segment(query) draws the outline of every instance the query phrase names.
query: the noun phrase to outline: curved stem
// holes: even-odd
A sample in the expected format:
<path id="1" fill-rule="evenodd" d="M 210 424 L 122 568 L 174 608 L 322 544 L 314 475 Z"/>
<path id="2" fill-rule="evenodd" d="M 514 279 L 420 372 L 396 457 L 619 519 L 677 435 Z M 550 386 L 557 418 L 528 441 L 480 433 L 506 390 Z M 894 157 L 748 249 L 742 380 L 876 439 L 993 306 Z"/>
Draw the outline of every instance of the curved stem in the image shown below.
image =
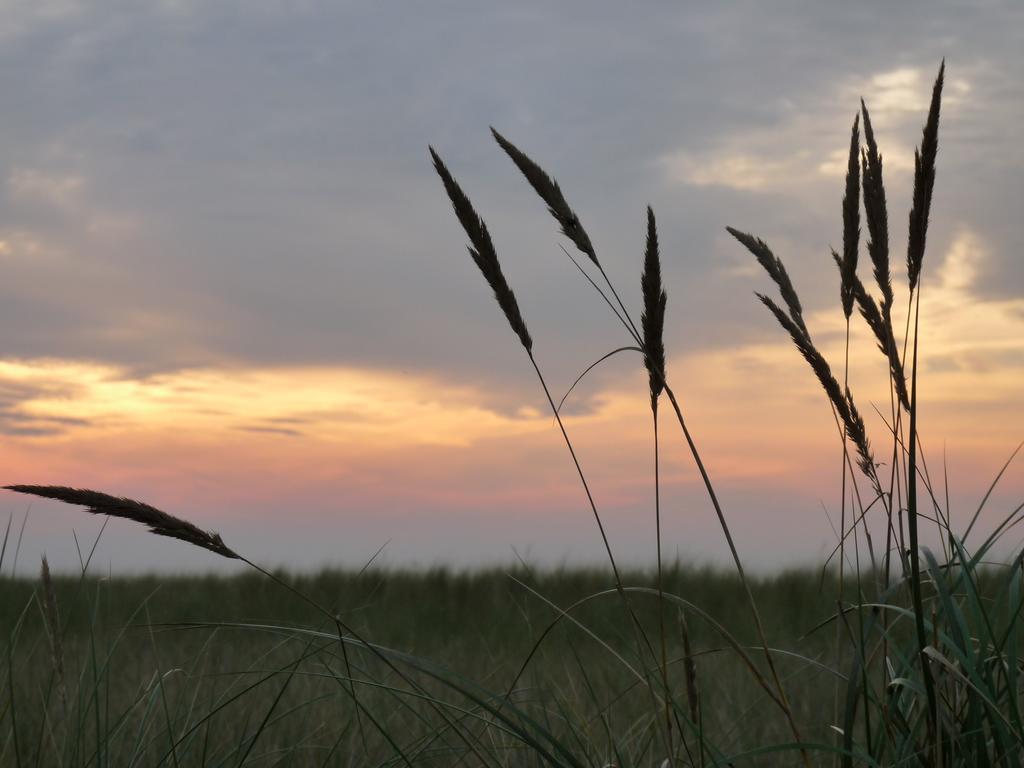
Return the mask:
<path id="1" fill-rule="evenodd" d="M 802 738 L 793 716 L 790 705 L 770 651 L 761 618 L 732 535 L 713 486 L 693 439 L 687 427 L 679 405 L 673 391 L 666 381 L 664 390 L 668 396 L 715 511 L 727 542 L 736 570 L 744 589 L 751 611 L 762 648 L 779 697 L 778 703 L 785 716 L 796 741 L 802 743 Z M 801 753 L 804 764 L 810 768 L 811 763 L 805 749 L 801 748 Z"/>
<path id="2" fill-rule="evenodd" d="M 841 503 L 838 583 L 836 603 L 839 613 L 843 611 L 845 584 L 845 574 L 846 506 L 846 495 L 847 465 L 849 461 L 849 442 L 844 429 L 842 435 L 843 452 L 841 466 Z M 846 316 L 846 331 L 844 365 L 844 392 L 848 387 L 849 357 L 850 339 L 850 317 Z M 835 635 L 835 643 L 836 665 L 840 664 L 842 645 L 842 624 L 837 621 Z M 838 723 L 841 692 L 840 682 L 836 681 L 833 703 L 833 719 Z M 842 736 L 838 736 L 841 745 Z"/>
<path id="3" fill-rule="evenodd" d="M 559 401 L 556 410 L 560 412 L 565 401 L 577 386 L 588 373 L 601 363 L 613 356 L 621 352 L 628 351 L 636 351 L 642 353 L 643 351 L 641 347 L 633 346 L 624 346 L 607 353 L 586 368 L 575 380 Z"/>
<path id="4" fill-rule="evenodd" d="M 545 379 L 530 349 L 526 351 L 542 387 L 570 454 L 584 490 L 603 543 L 612 570 L 616 588 L 631 619 L 637 636 L 638 657 L 642 662 L 644 645 L 653 658 L 655 652 L 626 594 L 617 563 L 613 554 L 609 539 L 581 465 L 579 461 L 560 414 L 556 407 Z M 645 675 L 647 667 L 645 662 L 644 667 Z"/>
<path id="5" fill-rule="evenodd" d="M 662 682 L 665 692 L 664 704 L 666 735 L 669 757 L 673 756 L 672 741 L 672 720 L 669 699 L 668 669 L 664 613 L 664 600 L 660 500 L 659 449 L 658 430 L 658 418 L 657 399 L 652 397 L 651 405 L 653 426 L 654 446 L 655 504 L 655 517 L 657 564 L 658 612 L 661 661 Z"/>
<path id="6" fill-rule="evenodd" d="M 607 275 L 602 266 L 598 265 L 598 269 L 612 293 L 622 311 L 622 313 L 628 324 L 634 336 L 639 339 L 642 337 L 625 306 Z"/>
<path id="7" fill-rule="evenodd" d="M 909 426 L 908 489 L 907 487 L 908 505 L 907 517 L 910 552 L 911 586 L 920 659 L 928 703 L 928 719 L 929 735 L 935 738 L 938 746 L 937 721 L 937 704 L 935 686 L 930 670 L 928 657 L 925 651 L 927 643 L 924 622 L 919 555 L 917 497 L 916 489 L 917 481 L 916 459 L 917 455 L 917 434 L 916 430 L 917 410 L 917 388 L 920 298 L 921 290 L 920 285 L 917 290 L 915 309 L 911 401 Z"/>

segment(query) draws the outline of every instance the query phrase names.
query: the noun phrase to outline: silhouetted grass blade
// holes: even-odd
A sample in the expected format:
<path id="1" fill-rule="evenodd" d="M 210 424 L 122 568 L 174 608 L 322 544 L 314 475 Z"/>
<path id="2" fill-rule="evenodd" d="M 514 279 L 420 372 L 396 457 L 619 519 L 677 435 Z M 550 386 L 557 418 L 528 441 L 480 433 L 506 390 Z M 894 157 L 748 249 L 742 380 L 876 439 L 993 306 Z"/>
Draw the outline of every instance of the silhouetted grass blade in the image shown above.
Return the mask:
<path id="1" fill-rule="evenodd" d="M 599 264 L 594 248 L 578 217 L 568 204 L 557 182 L 552 178 L 531 159 L 492 127 L 491 131 L 496 141 L 509 156 L 547 206 L 551 214 L 561 226 L 562 231 L 595 265 Z"/>
<path id="2" fill-rule="evenodd" d="M 752 253 L 778 287 L 782 298 L 788 308 L 791 319 L 803 333 L 807 335 L 807 330 L 802 314 L 802 306 L 782 261 L 774 255 L 768 245 L 761 239 L 731 227 L 726 227 L 727 231 L 732 235 Z"/>
<path id="3" fill-rule="evenodd" d="M 523 319 L 514 294 L 503 275 L 499 261 L 486 225 L 434 149 L 430 146 L 429 150 L 433 160 L 435 169 L 441 178 L 456 214 L 471 243 L 468 249 L 471 256 L 492 289 L 496 299 L 513 330 L 518 336 L 523 346 L 528 352 L 532 350 L 533 342 Z"/>
<path id="4" fill-rule="evenodd" d="M 867 105 L 861 100 L 865 142 L 867 146 L 862 155 L 862 183 L 865 214 L 869 232 L 868 251 L 873 264 L 874 275 L 883 297 L 881 309 L 884 316 L 888 317 L 893 301 L 893 294 L 889 261 L 889 243 L 886 196 L 883 181 L 883 162 L 877 146 Z"/>
<path id="5" fill-rule="evenodd" d="M 842 204 L 843 218 L 843 255 L 840 268 L 841 282 L 841 299 L 845 316 L 848 320 L 852 313 L 855 298 L 853 284 L 856 277 L 860 229 L 859 215 L 860 211 L 859 113 L 854 122 L 851 135 L 845 193 Z"/>
<path id="6" fill-rule="evenodd" d="M 95 491 L 62 486 L 10 485 L 3 488 L 20 493 L 28 494 L 86 507 L 87 512 L 132 520 L 147 526 L 152 533 L 180 540 L 208 550 L 227 558 L 240 559 L 239 555 L 226 546 L 218 533 L 205 531 L 189 522 L 171 515 L 144 503 Z"/>
<path id="7" fill-rule="evenodd" d="M 662 283 L 658 240 L 655 217 L 652 208 L 647 208 L 647 235 L 644 266 L 641 283 L 644 306 L 641 318 L 644 341 L 644 361 L 649 375 L 650 391 L 652 408 L 656 408 L 657 399 L 664 387 L 665 369 L 665 353 L 663 339 L 664 321 L 667 295 Z"/>
<path id="8" fill-rule="evenodd" d="M 909 282 L 911 293 L 917 285 L 924 257 L 927 229 L 935 177 L 935 164 L 938 146 L 937 142 L 942 89 L 944 80 L 944 60 L 934 84 L 928 117 L 923 130 L 922 142 L 919 150 L 915 150 L 915 174 L 913 198 L 913 205 L 909 217 L 907 262 Z"/>

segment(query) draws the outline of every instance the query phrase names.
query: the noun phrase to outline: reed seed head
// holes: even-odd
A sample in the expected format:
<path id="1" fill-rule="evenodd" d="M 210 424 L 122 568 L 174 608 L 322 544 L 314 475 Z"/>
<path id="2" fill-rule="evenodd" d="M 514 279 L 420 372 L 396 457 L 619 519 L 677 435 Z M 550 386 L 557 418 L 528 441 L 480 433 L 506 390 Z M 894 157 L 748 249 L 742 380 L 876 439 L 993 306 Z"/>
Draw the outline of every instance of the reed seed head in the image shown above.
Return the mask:
<path id="1" fill-rule="evenodd" d="M 881 311 L 886 317 L 890 314 L 893 298 L 889 260 L 889 241 L 886 197 L 883 180 L 883 162 L 877 146 L 867 107 L 862 98 L 861 105 L 865 141 L 867 146 L 862 155 L 862 184 L 864 205 L 869 235 L 868 252 L 873 264 L 874 276 L 882 295 Z"/>
<path id="2" fill-rule="evenodd" d="M 855 118 L 851 134 L 846 187 L 842 205 L 843 217 L 843 255 L 840 269 L 841 281 L 841 299 L 845 317 L 849 320 L 855 300 L 853 286 L 853 281 L 856 277 L 859 245 L 860 225 L 860 215 L 859 113 Z"/>
<path id="3" fill-rule="evenodd" d="M 239 555 L 225 545 L 219 534 L 202 530 L 191 523 L 164 512 L 144 503 L 95 491 L 61 486 L 9 485 L 5 489 L 83 506 L 90 513 L 133 520 L 147 526 L 152 533 L 184 541 L 230 559 L 240 559 Z"/>
<path id="4" fill-rule="evenodd" d="M 429 147 L 435 169 L 441 178 L 457 217 L 470 240 L 469 253 L 493 291 L 496 299 L 510 325 L 527 351 L 531 353 L 533 342 L 521 314 L 515 295 L 507 283 L 486 225 L 434 149 Z"/>
<path id="5" fill-rule="evenodd" d="M 868 293 L 859 278 L 854 273 L 852 285 L 853 294 L 861 314 L 876 338 L 879 350 L 886 356 L 889 365 L 891 378 L 901 405 L 908 411 L 910 406 L 905 373 L 893 332 L 891 319 L 884 316 L 872 296 Z M 843 259 L 833 250 L 833 259 L 841 271 Z"/>
<path id="6" fill-rule="evenodd" d="M 665 353 L 663 339 L 664 320 L 667 297 L 662 282 L 658 241 L 655 218 L 652 208 L 647 206 L 647 234 L 644 267 L 641 280 L 644 307 L 641 318 L 643 334 L 644 362 L 649 374 L 649 380 L 652 409 L 656 409 L 658 397 L 664 388 L 665 370 Z"/>
<path id="7" fill-rule="evenodd" d="M 945 63 L 943 59 L 934 85 L 929 112 L 923 131 L 922 141 L 919 150 L 915 150 L 915 174 L 913 198 L 913 206 L 909 215 L 907 263 L 910 289 L 912 293 L 918 284 L 925 251 L 926 237 L 935 176 L 935 164 L 938 146 L 938 132 Z"/>
<path id="8" fill-rule="evenodd" d="M 855 407 L 848 390 L 844 393 L 826 360 L 813 343 L 808 334 L 801 329 L 786 312 L 781 309 L 773 300 L 757 292 L 757 297 L 772 313 L 780 324 L 789 334 L 795 346 L 810 366 L 836 411 L 847 435 L 855 445 L 859 458 L 859 466 L 877 490 L 880 486 L 875 470 L 875 466 L 863 421 Z"/>
<path id="9" fill-rule="evenodd" d="M 600 267 L 596 254 L 589 237 L 576 214 L 568 204 L 557 182 L 552 178 L 531 159 L 492 127 L 491 131 L 498 144 L 509 156 L 540 197 L 546 203 L 551 214 L 561 226 L 561 230 L 596 266 Z"/>
<path id="10" fill-rule="evenodd" d="M 802 308 L 799 299 L 786 270 L 781 260 L 773 254 L 768 245 L 760 239 L 731 227 L 726 227 L 727 231 L 749 250 L 755 257 L 778 287 L 782 298 L 788 308 L 791 319 L 804 335 L 809 335 L 802 314 Z"/>
<path id="11" fill-rule="evenodd" d="M 858 455 L 858 465 L 866 476 L 873 481 L 876 491 L 881 495 L 881 487 L 877 477 L 875 464 L 863 419 L 856 406 L 851 392 L 847 386 L 845 393 L 845 398 L 848 408 L 848 419 L 846 427 L 847 434 L 856 447 Z"/>

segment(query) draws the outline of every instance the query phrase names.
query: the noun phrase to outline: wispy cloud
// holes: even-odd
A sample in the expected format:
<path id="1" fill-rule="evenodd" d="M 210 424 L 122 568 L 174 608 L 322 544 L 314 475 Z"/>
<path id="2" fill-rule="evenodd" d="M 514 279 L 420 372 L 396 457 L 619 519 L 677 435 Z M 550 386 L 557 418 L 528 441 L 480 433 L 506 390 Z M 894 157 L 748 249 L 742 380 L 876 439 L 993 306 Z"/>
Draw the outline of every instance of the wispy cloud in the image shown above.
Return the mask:
<path id="1" fill-rule="evenodd" d="M 778 183 L 787 170 L 786 164 L 782 161 L 748 155 L 740 153 L 715 152 L 709 157 L 702 158 L 690 152 L 680 151 L 664 156 L 661 161 L 670 182 L 691 184 L 698 187 L 709 186 L 721 186 L 745 191 L 760 190 Z"/>
<path id="2" fill-rule="evenodd" d="M 862 97 L 866 99 L 874 126 L 881 135 L 886 168 L 891 174 L 913 170 L 913 146 L 902 143 L 910 125 L 917 129 L 926 115 L 934 71 L 919 67 L 905 67 L 851 80 L 847 74 L 836 73 L 833 81 L 821 89 L 779 104 L 775 118 L 760 126 L 743 125 L 722 132 L 713 142 L 698 149 L 680 149 L 662 155 L 658 162 L 668 182 L 699 187 L 716 186 L 743 191 L 770 191 L 776 195 L 845 174 L 849 147 L 843 140 Z M 971 90 L 966 78 L 951 78 L 943 99 L 943 117 L 954 120 L 964 106 Z"/>
<path id="3" fill-rule="evenodd" d="M 488 409 L 484 392 L 449 382 L 391 372 L 331 367 L 279 368 L 261 369 L 230 367 L 185 370 L 139 377 L 128 369 L 93 363 L 43 359 L 0 361 L 0 379 L 8 420 L 59 425 L 68 437 L 84 429 L 130 438 L 134 434 L 160 429 L 183 429 L 209 435 L 225 428 L 298 434 L 290 425 L 302 424 L 302 433 L 313 439 L 358 443 L 363 446 L 442 445 L 463 446 L 500 435 L 512 436 L 546 429 L 547 421 L 529 408 L 516 417 Z"/>

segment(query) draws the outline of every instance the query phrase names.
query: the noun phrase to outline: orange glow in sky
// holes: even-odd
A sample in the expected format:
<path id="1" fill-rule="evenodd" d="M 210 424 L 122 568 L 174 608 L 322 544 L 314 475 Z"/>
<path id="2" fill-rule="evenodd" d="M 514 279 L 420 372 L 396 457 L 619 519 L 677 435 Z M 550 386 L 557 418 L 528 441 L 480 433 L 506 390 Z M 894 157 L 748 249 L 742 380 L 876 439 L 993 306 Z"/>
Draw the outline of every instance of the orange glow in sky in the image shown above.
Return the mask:
<path id="1" fill-rule="evenodd" d="M 775 288 L 726 225 L 761 236 L 788 267 L 815 342 L 843 381 L 847 331 L 828 247 L 842 244 L 841 204 L 851 124 L 864 97 L 884 161 L 897 337 L 906 323 L 905 231 L 918 144 L 940 60 L 946 60 L 935 193 L 922 280 L 918 427 L 932 480 L 964 519 L 1024 434 L 1024 270 L 1019 255 L 1024 68 L 1016 9 L 998 7 L 983 15 L 946 7 L 899 10 L 883 29 L 852 4 L 823 5 L 812 14 L 752 4 L 740 14 L 726 4 L 663 4 L 639 14 L 619 3 L 578 11 L 560 4 L 477 4 L 464 13 L 442 8 L 397 11 L 387 4 L 308 4 L 295 13 L 274 4 L 130 3 L 119 9 L 76 1 L 7 7 L 0 43 L 9 88 L 0 151 L 0 484 L 69 484 L 139 499 L 221 532 L 228 543 L 268 564 L 359 566 L 383 544 L 390 564 L 604 563 L 603 547 L 572 460 L 532 369 L 465 249 L 465 237 L 426 151 L 435 147 L 485 220 L 556 401 L 584 366 L 630 339 L 560 251 L 558 226 L 486 129 L 492 124 L 556 178 L 626 305 L 638 316 L 647 202 L 656 213 L 665 287 L 667 372 L 742 550 L 752 565 L 819 564 L 835 542 L 842 446 L 826 396 L 787 336 L 751 294 Z M 653 439 L 646 373 L 633 350 L 606 361 L 577 387 L 563 417 L 614 547 L 624 563 L 650 565 L 654 547 Z M 694 462 L 666 401 L 659 412 L 665 553 L 688 561 L 726 563 L 729 555 Z M 102 522 L 56 504 L 0 492 L 0 526 L 8 515 L 33 569 L 43 550 L 57 569 L 77 567 L 77 536 L 86 541 Z M 888 367 L 861 317 L 853 316 L 848 379 L 882 468 L 892 469 Z M 100 560 L 113 570 L 218 568 L 211 553 L 191 553 L 118 520 L 104 536 Z M 992 516 L 1024 497 L 1024 470 L 1013 465 L 992 498 Z M 859 276 L 873 292 L 866 217 L 861 218 Z"/>
<path id="2" fill-rule="evenodd" d="M 283 509 L 296 499 L 320 501 L 305 513 L 315 518 L 372 508 L 401 535 L 404 521 L 419 508 L 473 509 L 480 516 L 507 514 L 508 507 L 578 509 L 577 524 L 587 525 L 582 495 L 550 414 L 540 411 L 541 394 L 511 414 L 493 410 L 483 392 L 452 381 L 391 371 L 334 367 L 200 368 L 136 378 L 123 369 L 87 362 L 10 359 L 0 362 L 0 386 L 18 397 L 7 413 L 19 429 L 0 448 L 6 478 L 19 482 L 88 485 L 145 495 L 150 502 L 188 509 L 201 501 L 220 506 L 213 519 L 255 526 L 278 513 L 253 513 L 253 501 Z M 776 341 L 712 349 L 669 359 L 669 371 L 714 478 L 723 487 L 758 488 L 766 497 L 813 496 L 834 503 L 838 441 L 824 396 L 781 330 Z M 1024 301 L 982 301 L 972 294 L 973 277 L 986 258 L 986 245 L 975 233 L 960 232 L 924 289 L 921 393 L 924 442 L 938 463 L 944 440 L 963 469 L 970 492 L 978 492 L 1023 434 L 1023 407 L 1016 397 L 1024 371 Z M 644 378 L 637 356 L 615 385 L 586 393 L 595 407 L 565 419 L 603 505 L 642 508 L 649 500 L 651 433 Z M 886 446 L 883 423 L 868 403 L 889 414 L 884 363 L 862 323 L 853 323 L 851 381 L 877 445 Z M 666 405 L 662 409 L 665 494 L 701 487 Z M 811 314 L 807 321 L 833 365 L 842 358 L 845 325 L 838 310 Z M 679 527 L 710 513 L 708 507 L 688 501 Z M 1009 487 L 1022 490 L 1021 475 L 1010 473 Z"/>

